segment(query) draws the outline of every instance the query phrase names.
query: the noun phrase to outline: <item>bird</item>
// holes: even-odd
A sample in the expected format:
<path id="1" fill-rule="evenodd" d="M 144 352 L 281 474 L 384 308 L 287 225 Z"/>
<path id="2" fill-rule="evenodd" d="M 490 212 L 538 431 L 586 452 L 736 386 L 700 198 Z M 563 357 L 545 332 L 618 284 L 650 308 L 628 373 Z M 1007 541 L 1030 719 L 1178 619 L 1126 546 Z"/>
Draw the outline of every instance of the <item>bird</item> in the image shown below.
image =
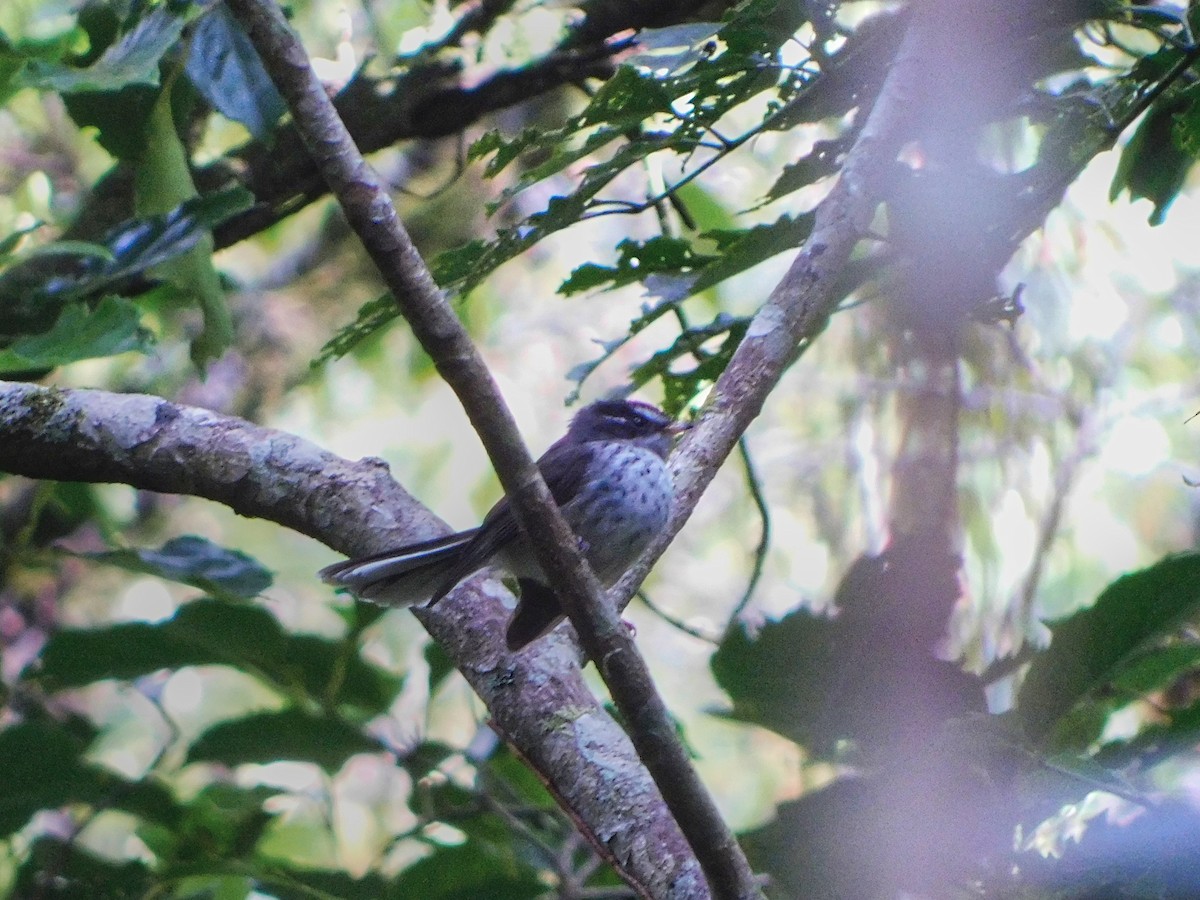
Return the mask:
<path id="1" fill-rule="evenodd" d="M 668 524 L 675 486 L 665 461 L 677 436 L 691 427 L 648 403 L 629 399 L 601 399 L 582 408 L 571 420 L 567 432 L 538 459 L 537 466 L 596 577 L 606 588 L 615 583 Z M 515 577 L 521 596 L 506 628 L 506 645 L 515 653 L 555 628 L 566 614 L 548 583 L 519 527 L 507 496 L 496 502 L 479 527 L 328 566 L 318 573 L 322 580 L 367 600 L 390 606 L 414 605 L 426 601 L 430 608 L 466 578 L 491 565 Z"/>

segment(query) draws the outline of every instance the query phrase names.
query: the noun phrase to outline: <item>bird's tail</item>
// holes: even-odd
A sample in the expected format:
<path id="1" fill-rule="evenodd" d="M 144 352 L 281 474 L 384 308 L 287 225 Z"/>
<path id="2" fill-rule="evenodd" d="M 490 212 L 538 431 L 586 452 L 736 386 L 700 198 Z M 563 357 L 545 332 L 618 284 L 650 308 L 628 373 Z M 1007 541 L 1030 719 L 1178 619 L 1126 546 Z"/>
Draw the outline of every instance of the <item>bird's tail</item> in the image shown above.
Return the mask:
<path id="1" fill-rule="evenodd" d="M 441 587 L 461 550 L 475 535 L 478 528 L 372 555 L 348 560 L 325 567 L 318 574 L 326 583 L 346 589 L 360 598 L 391 606 L 403 606 L 425 602 Z"/>

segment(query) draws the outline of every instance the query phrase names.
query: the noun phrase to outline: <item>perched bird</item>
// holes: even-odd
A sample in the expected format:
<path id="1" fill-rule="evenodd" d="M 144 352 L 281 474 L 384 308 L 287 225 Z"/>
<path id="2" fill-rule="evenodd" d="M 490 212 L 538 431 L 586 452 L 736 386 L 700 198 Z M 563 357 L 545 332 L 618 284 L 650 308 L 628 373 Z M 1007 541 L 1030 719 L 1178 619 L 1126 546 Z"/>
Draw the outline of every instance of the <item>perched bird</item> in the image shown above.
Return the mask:
<path id="1" fill-rule="evenodd" d="M 541 474 L 599 581 L 607 587 L 616 582 L 667 523 L 673 496 L 673 483 L 665 462 L 675 436 L 691 426 L 675 421 L 654 406 L 639 401 L 601 400 L 584 407 L 574 417 L 567 432 L 537 461 Z M 396 606 L 428 601 L 431 606 L 467 577 L 490 565 L 502 569 L 517 578 L 521 598 L 505 632 L 509 649 L 516 651 L 551 630 L 565 617 L 558 599 L 549 586 L 521 532 L 506 496 L 493 507 L 478 528 L 329 566 L 318 573 L 327 583 L 345 588 L 362 598 Z"/>

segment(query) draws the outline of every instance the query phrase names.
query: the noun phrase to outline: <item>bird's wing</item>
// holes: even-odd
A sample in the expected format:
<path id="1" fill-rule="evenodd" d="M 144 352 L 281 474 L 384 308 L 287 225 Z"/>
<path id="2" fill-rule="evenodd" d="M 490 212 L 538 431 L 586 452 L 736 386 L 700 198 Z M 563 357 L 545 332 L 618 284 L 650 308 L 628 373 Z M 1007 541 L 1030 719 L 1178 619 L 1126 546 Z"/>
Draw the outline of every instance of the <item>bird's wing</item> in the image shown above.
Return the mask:
<path id="1" fill-rule="evenodd" d="M 485 565 L 498 553 L 520 536 L 520 530 L 507 497 L 503 497 L 491 509 L 469 543 L 465 546 L 439 588 L 433 594 L 430 605 L 439 600 L 462 580 Z M 549 448 L 538 461 L 538 466 L 554 500 L 561 508 L 574 497 L 586 478 L 595 455 L 595 449 L 588 444 L 570 443 L 561 440 Z"/>

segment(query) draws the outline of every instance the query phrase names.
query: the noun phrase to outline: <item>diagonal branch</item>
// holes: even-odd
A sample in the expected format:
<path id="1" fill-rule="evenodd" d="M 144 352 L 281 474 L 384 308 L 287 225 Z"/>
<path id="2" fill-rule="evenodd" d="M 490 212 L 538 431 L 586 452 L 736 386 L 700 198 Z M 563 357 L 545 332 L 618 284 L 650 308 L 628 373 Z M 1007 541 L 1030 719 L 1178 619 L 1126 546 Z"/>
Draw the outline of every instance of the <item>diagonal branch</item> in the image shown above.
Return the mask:
<path id="1" fill-rule="evenodd" d="M 822 331 L 841 297 L 836 289 L 840 270 L 846 265 L 855 246 L 865 235 L 882 196 L 883 178 L 893 167 L 914 106 L 922 72 L 936 71 L 937 57 L 930 44 L 937 29 L 918 5 L 907 28 L 904 40 L 862 129 L 846 157 L 835 186 L 816 209 L 812 232 L 785 275 L 753 318 L 744 338 L 714 387 L 701 419 L 686 437 L 672 461 L 676 487 L 676 501 L 671 522 L 647 553 L 614 590 L 623 602 L 632 596 L 650 568 L 684 525 L 706 487 L 762 407 L 784 372 Z"/>
<path id="2" fill-rule="evenodd" d="M 0 382 L 0 471 L 41 479 L 127 484 L 140 489 L 195 496 L 222 503 L 238 513 L 276 522 L 350 554 L 371 553 L 448 531 L 447 526 L 391 479 L 386 464 L 375 458 L 350 462 L 295 436 L 226 416 L 144 395 L 122 395 L 98 390 L 56 390 L 23 383 Z M 494 581 L 470 580 L 432 610 L 419 612 L 422 621 L 487 705 L 496 728 L 533 767 L 574 820 L 641 897 L 688 899 L 707 898 L 701 870 L 624 732 L 602 708 L 582 678 L 574 645 L 560 635 L 541 640 L 538 652 L 507 654 L 503 639 L 506 611 Z"/>
<path id="3" fill-rule="evenodd" d="M 542 568 L 560 599 L 628 724 L 630 737 L 699 861 L 714 895 L 723 899 L 762 896 L 750 867 L 679 741 L 672 722 L 629 635 L 582 558 L 519 433 L 493 378 L 408 237 L 382 184 L 362 158 L 311 68 L 307 55 L 276 6 L 265 0 L 228 0 L 229 8 L 242 24 L 291 111 L 296 128 L 417 337 L 446 382 L 454 390 L 485 447 Z"/>

